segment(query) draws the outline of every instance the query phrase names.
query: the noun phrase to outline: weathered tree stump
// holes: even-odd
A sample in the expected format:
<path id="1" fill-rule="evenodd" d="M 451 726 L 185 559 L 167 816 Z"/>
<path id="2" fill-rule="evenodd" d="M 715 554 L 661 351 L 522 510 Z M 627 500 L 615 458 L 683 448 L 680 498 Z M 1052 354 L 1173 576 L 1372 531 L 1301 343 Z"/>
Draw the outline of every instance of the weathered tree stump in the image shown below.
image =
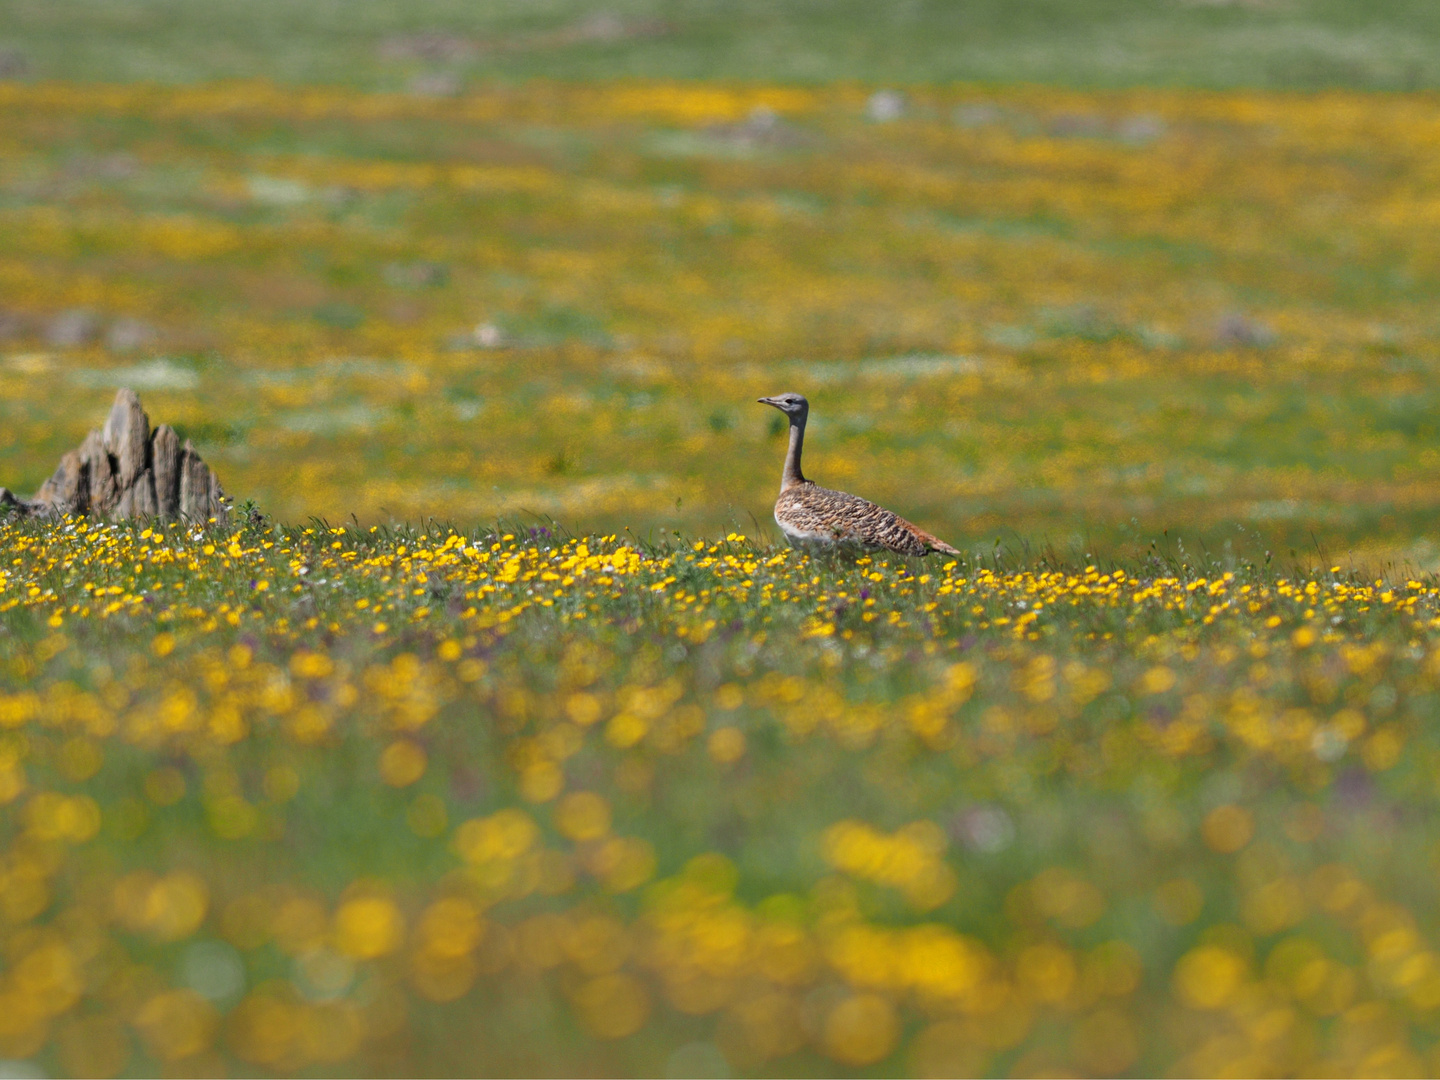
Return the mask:
<path id="1" fill-rule="evenodd" d="M 215 473 L 206 465 L 187 439 L 182 447 L 174 429 L 164 423 L 152 431 L 137 395 L 128 388 L 120 389 L 102 431 L 91 430 L 79 448 L 65 453 L 55 472 L 31 499 L 24 499 L 0 486 L 0 511 L 33 516 L 88 515 L 119 520 L 140 517 L 202 522 L 212 519 L 225 523 L 229 506 Z"/>

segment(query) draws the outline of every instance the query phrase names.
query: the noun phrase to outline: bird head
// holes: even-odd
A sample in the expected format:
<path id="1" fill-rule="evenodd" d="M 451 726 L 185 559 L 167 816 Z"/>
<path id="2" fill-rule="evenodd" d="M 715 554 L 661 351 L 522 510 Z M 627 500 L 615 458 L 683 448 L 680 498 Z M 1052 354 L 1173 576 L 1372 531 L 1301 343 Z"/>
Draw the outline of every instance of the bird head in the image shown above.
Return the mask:
<path id="1" fill-rule="evenodd" d="M 808 415 L 808 401 L 804 396 L 794 393 L 784 393 L 777 395 L 758 399 L 758 403 L 766 404 L 774 407 L 789 416 L 792 422 L 802 421 Z"/>

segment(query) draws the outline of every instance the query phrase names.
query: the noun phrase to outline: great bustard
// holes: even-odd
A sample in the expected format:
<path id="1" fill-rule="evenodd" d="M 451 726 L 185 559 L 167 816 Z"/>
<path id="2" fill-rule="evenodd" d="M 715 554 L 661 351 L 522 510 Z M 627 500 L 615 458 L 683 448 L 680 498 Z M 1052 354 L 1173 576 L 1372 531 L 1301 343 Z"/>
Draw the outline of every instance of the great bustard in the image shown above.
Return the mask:
<path id="1" fill-rule="evenodd" d="M 788 539 L 798 545 L 853 546 L 894 551 L 906 555 L 923 556 L 933 551 L 960 556 L 960 551 L 886 509 L 857 496 L 824 488 L 806 479 L 801 472 L 801 455 L 809 407 L 807 398 L 793 392 L 759 399 L 759 403 L 770 405 L 785 413 L 789 420 L 789 444 L 783 470 L 781 490 L 774 509 L 775 520 Z"/>

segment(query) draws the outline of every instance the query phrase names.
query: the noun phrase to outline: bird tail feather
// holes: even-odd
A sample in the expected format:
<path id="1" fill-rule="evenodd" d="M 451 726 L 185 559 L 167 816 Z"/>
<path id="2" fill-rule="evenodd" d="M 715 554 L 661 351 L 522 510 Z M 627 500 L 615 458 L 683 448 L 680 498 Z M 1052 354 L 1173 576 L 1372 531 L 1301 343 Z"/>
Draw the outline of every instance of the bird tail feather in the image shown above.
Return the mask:
<path id="1" fill-rule="evenodd" d="M 962 556 L 962 552 L 931 534 L 918 530 L 921 534 L 921 538 L 928 548 L 933 551 L 958 557 Z"/>

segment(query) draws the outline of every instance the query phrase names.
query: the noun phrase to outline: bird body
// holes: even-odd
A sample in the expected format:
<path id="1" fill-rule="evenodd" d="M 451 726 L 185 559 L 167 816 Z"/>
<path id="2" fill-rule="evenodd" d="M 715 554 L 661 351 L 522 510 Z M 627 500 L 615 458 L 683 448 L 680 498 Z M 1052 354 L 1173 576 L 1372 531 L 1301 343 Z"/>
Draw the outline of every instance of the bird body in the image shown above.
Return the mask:
<path id="1" fill-rule="evenodd" d="M 958 550 L 892 512 L 868 500 L 846 493 L 827 489 L 805 478 L 801 469 L 801 456 L 809 402 L 802 396 L 794 393 L 759 399 L 760 403 L 772 405 L 786 414 L 790 422 L 790 437 L 782 478 L 781 491 L 773 512 L 777 524 L 790 542 L 798 546 L 853 547 L 890 550 L 904 555 L 923 556 L 933 551 L 959 556 Z"/>
<path id="2" fill-rule="evenodd" d="M 912 556 L 924 556 L 933 550 L 953 554 L 960 552 L 891 511 L 860 497 L 822 487 L 807 480 L 782 491 L 775 505 L 774 518 L 788 540 L 797 544 L 840 545 L 850 544 L 868 548 L 881 548 Z"/>

